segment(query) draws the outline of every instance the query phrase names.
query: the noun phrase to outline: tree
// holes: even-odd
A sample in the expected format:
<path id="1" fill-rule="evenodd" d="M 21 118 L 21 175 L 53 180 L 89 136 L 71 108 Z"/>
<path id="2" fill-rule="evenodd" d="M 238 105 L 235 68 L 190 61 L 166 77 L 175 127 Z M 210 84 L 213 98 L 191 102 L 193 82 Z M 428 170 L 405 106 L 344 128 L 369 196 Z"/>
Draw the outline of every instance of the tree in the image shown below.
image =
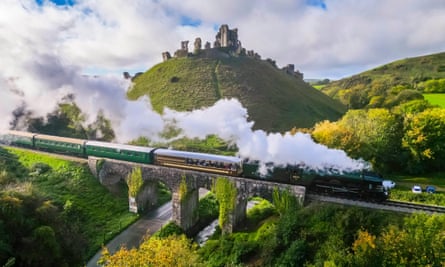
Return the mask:
<path id="1" fill-rule="evenodd" d="M 401 228 L 393 226 L 388 229 L 379 237 L 377 242 L 379 247 L 378 249 L 382 252 L 382 261 L 384 266 L 443 266 L 445 255 L 445 216 L 441 215 L 430 215 L 419 213 L 406 218 Z"/>
<path id="2" fill-rule="evenodd" d="M 407 162 L 409 170 L 415 172 L 427 169 L 430 171 L 440 170 L 444 170 L 443 163 L 445 159 L 445 135 L 443 134 L 445 131 L 445 110 L 440 108 L 431 108 L 417 114 L 409 114 L 405 116 L 404 125 L 404 134 L 401 145 L 409 151 L 411 157 L 409 162 Z"/>
<path id="3" fill-rule="evenodd" d="M 166 267 L 175 266 L 179 267 L 186 266 L 204 266 L 200 261 L 197 252 L 197 246 L 187 239 L 185 235 L 170 235 L 170 236 L 163 238 L 156 237 L 146 238 L 140 246 L 139 249 L 134 249 L 129 250 L 124 247 L 111 256 L 106 247 L 104 248 L 103 255 L 98 262 L 99 265 L 112 267 L 115 266 L 141 266 Z"/>
<path id="4" fill-rule="evenodd" d="M 88 125 L 87 130 L 88 134 L 88 138 L 91 139 L 105 141 L 111 141 L 115 138 L 115 134 L 113 129 L 112 128 L 111 121 L 106 118 L 102 110 L 99 110 L 96 119 L 93 123 Z"/>
<path id="5" fill-rule="evenodd" d="M 401 151 L 402 128 L 402 117 L 385 109 L 371 109 L 369 110 L 350 110 L 337 122 L 324 122 L 317 124 L 312 134 L 315 140 L 331 147 L 345 150 L 350 157 L 357 158 L 362 158 L 372 163 L 375 169 L 382 171 L 386 171 L 395 166 L 399 165 L 399 155 Z"/>
<path id="6" fill-rule="evenodd" d="M 381 259 L 377 249 L 376 241 L 376 237 L 365 230 L 359 230 L 357 238 L 354 242 L 352 246 L 353 253 L 352 260 L 355 266 L 381 266 Z"/>
<path id="7" fill-rule="evenodd" d="M 354 153 L 359 150 L 360 145 L 357 138 L 354 138 L 354 133 L 351 129 L 340 124 L 336 122 L 323 121 L 323 122 L 317 124 L 312 132 L 312 136 L 316 141 L 325 145 L 331 148 L 341 149 L 346 151 L 349 154 Z"/>
<path id="8" fill-rule="evenodd" d="M 56 239 L 55 233 L 53 229 L 49 226 L 40 226 L 32 231 L 31 237 L 25 239 L 24 243 L 26 247 L 22 254 L 25 262 L 27 262 L 29 266 L 55 266 L 61 262 L 60 253 L 60 246 Z"/>

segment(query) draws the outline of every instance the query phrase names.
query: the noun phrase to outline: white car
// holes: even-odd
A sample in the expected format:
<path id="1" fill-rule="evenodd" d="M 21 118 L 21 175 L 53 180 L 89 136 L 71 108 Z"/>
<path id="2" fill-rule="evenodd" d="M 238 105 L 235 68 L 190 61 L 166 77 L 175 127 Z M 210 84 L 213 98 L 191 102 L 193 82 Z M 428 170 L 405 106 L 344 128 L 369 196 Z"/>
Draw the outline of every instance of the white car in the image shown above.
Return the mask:
<path id="1" fill-rule="evenodd" d="M 389 189 L 391 189 L 395 187 L 396 183 L 390 180 L 383 180 L 382 184 L 384 188 L 388 190 Z"/>
<path id="2" fill-rule="evenodd" d="M 422 193 L 422 189 L 421 186 L 417 185 L 414 185 L 412 188 L 412 192 L 417 194 Z"/>

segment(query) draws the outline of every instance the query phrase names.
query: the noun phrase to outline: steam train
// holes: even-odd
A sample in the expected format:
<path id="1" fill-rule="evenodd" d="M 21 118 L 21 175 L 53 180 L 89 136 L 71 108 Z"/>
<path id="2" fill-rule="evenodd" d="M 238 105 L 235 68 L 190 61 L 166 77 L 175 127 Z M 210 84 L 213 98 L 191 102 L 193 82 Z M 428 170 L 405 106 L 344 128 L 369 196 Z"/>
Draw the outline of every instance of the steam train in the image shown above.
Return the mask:
<path id="1" fill-rule="evenodd" d="M 168 167 L 199 171 L 223 175 L 260 179 L 266 179 L 278 182 L 305 186 L 310 191 L 332 194 L 338 194 L 358 197 L 376 201 L 382 201 L 388 199 L 388 192 L 382 183 L 384 179 L 373 173 L 363 171 L 349 172 L 321 171 L 310 170 L 301 166 L 274 166 L 270 164 L 265 174 L 259 171 L 260 167 L 259 162 L 245 160 L 234 156 L 226 156 L 203 153 L 181 151 L 161 148 L 154 148 L 112 143 L 97 141 L 93 141 L 17 131 L 9 131 L 0 137 L 0 142 L 11 145 L 87 158 L 89 156 L 101 157 L 138 163 L 159 165 Z"/>

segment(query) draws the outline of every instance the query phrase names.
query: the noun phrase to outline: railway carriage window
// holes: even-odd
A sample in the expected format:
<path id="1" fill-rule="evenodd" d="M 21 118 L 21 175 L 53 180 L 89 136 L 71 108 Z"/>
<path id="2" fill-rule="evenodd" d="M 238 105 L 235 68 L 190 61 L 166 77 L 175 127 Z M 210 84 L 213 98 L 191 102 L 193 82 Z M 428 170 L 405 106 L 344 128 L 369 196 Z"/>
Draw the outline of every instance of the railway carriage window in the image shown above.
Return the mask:
<path id="1" fill-rule="evenodd" d="M 233 171 L 236 171 L 238 169 L 238 165 L 237 164 L 233 164 L 231 167 L 232 172 Z"/>

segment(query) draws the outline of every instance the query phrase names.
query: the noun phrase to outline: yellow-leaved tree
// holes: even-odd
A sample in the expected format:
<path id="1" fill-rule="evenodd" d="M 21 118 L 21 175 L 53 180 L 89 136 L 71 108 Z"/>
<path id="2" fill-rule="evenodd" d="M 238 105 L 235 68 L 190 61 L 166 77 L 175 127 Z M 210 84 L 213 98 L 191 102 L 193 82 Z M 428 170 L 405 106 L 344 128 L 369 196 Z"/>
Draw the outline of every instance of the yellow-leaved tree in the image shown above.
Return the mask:
<path id="1" fill-rule="evenodd" d="M 129 250 L 124 247 L 112 255 L 109 252 L 106 247 L 103 250 L 103 255 L 97 263 L 101 266 L 113 267 L 116 266 L 151 266 L 162 267 L 173 266 L 177 267 L 190 266 L 204 266 L 200 261 L 197 251 L 197 245 L 193 243 L 184 235 L 173 235 L 162 238 L 154 236 L 150 238 L 146 238 L 140 246 L 138 250 L 134 248 Z"/>

